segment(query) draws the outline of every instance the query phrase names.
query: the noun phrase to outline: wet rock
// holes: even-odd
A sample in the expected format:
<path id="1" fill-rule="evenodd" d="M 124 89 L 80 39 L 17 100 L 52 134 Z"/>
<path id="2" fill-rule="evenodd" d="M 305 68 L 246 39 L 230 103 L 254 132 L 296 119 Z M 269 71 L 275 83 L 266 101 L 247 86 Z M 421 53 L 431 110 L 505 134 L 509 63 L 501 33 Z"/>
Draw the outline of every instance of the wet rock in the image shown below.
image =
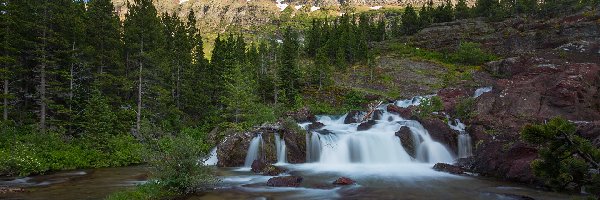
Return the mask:
<path id="1" fill-rule="evenodd" d="M 369 120 L 369 121 L 361 123 L 357 128 L 357 131 L 364 131 L 369 129 L 376 124 L 376 121 L 372 120 Z"/>
<path id="2" fill-rule="evenodd" d="M 266 176 L 276 176 L 281 174 L 285 172 L 286 170 L 284 168 L 272 165 L 269 165 L 262 170 L 262 174 Z"/>
<path id="3" fill-rule="evenodd" d="M 312 130 L 319 129 L 325 126 L 323 123 L 319 122 L 314 122 L 308 125 L 308 130 Z"/>
<path id="4" fill-rule="evenodd" d="M 346 124 L 357 123 L 361 121 L 363 113 L 360 111 L 350 111 L 346 116 L 345 120 L 344 118 L 344 123 Z"/>
<path id="5" fill-rule="evenodd" d="M 287 162 L 295 164 L 298 163 L 302 163 L 306 162 L 306 131 L 301 129 L 288 127 L 284 127 L 282 131 L 282 137 L 286 144 L 286 154 Z M 276 154 L 276 150 L 272 153 Z"/>
<path id="6" fill-rule="evenodd" d="M 383 111 L 381 110 L 375 110 L 372 115 L 371 119 L 374 120 L 380 120 L 382 119 Z"/>
<path id="7" fill-rule="evenodd" d="M 355 181 L 349 178 L 345 177 L 341 177 L 339 178 L 332 183 L 335 185 L 350 185 L 355 183 Z"/>
<path id="8" fill-rule="evenodd" d="M 403 118 L 405 119 L 409 119 L 412 118 L 413 114 L 413 112 L 411 108 L 402 108 L 392 104 L 389 104 L 387 107 L 387 111 L 391 113 L 394 113 L 399 115 Z"/>
<path id="9" fill-rule="evenodd" d="M 406 151 L 411 157 L 416 158 L 416 150 L 414 145 L 415 143 L 415 139 L 413 136 L 412 132 L 409 127 L 404 126 L 400 128 L 401 129 L 394 134 L 401 139 L 399 140 Z M 418 138 L 420 144 L 421 141 L 422 143 L 422 138 Z"/>
<path id="10" fill-rule="evenodd" d="M 21 188 L 17 188 L 11 187 L 0 186 L 0 194 L 14 193 L 21 192 L 25 192 L 25 189 Z"/>
<path id="11" fill-rule="evenodd" d="M 458 136 L 459 132 L 450 128 L 444 121 L 438 118 L 432 117 L 427 118 L 418 120 L 429 133 L 429 134 L 433 140 L 439 142 L 444 145 L 455 154 L 459 151 L 457 150 L 458 146 Z"/>
<path id="12" fill-rule="evenodd" d="M 254 160 L 251 166 L 251 171 L 255 173 L 260 173 L 264 171 L 267 166 L 267 162 L 266 164 L 265 161 L 261 160 Z"/>
<path id="13" fill-rule="evenodd" d="M 465 172 L 465 170 L 463 168 L 449 164 L 445 163 L 438 163 L 434 165 L 433 169 L 437 171 L 440 171 L 458 175 L 466 173 Z"/>
<path id="14" fill-rule="evenodd" d="M 316 117 L 311 113 L 308 107 L 303 107 L 297 111 L 291 112 L 286 113 L 286 116 L 293 118 L 296 121 L 301 123 L 304 122 L 314 122 L 316 121 Z"/>
<path id="15" fill-rule="evenodd" d="M 275 177 L 271 178 L 267 181 L 267 185 L 273 187 L 299 187 L 303 180 L 303 178 L 299 176 L 282 176 L 280 177 Z"/>

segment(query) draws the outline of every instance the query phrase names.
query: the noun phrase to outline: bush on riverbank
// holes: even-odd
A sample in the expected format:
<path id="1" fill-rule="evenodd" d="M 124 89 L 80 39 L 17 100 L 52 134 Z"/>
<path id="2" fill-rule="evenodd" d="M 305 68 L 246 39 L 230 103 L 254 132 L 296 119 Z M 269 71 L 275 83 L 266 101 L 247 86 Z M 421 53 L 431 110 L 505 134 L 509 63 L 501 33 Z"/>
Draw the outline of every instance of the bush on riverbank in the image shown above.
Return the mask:
<path id="1" fill-rule="evenodd" d="M 107 167 L 124 166 L 143 162 L 143 157 L 144 147 L 130 135 L 125 134 L 111 135 L 106 136 L 104 143 L 98 143 L 91 139 L 87 138 L 69 138 L 61 134 L 55 132 L 51 132 L 44 134 L 39 133 L 36 129 L 30 126 L 25 126 L 17 127 L 8 122 L 2 122 L 0 132 L 0 175 L 9 176 L 26 176 L 32 174 L 42 174 L 49 171 L 67 170 L 74 169 Z"/>

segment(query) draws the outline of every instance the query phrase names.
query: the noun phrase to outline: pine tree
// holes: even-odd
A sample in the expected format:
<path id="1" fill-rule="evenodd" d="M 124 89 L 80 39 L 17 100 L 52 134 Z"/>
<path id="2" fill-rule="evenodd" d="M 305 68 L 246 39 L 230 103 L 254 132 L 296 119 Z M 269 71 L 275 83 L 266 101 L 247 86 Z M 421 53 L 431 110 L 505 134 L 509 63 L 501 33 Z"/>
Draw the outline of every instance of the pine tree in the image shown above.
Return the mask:
<path id="1" fill-rule="evenodd" d="M 288 27 L 284 33 L 283 42 L 281 48 L 281 59 L 279 68 L 278 73 L 283 94 L 284 101 L 287 106 L 292 107 L 296 105 L 296 99 L 299 94 L 300 90 L 300 76 L 297 64 L 298 48 L 298 44 L 297 35 L 295 31 Z"/>
<path id="2" fill-rule="evenodd" d="M 15 26 L 11 8 L 8 6 L 12 6 L 8 0 L 0 0 L 0 28 L 0 51 L 0 79 L 2 82 L 2 91 L 3 91 L 0 95 L 2 99 L 2 120 L 8 120 L 9 110 L 9 99 L 13 99 L 13 95 L 10 93 L 9 88 L 10 80 L 14 78 L 16 74 L 14 72 L 16 71 L 15 66 L 17 62 L 15 43 L 15 35 L 11 28 Z"/>
<path id="3" fill-rule="evenodd" d="M 123 43 L 121 39 L 121 25 L 118 17 L 114 12 L 114 7 L 110 0 L 92 0 L 87 3 L 86 22 L 85 20 L 86 47 L 84 53 L 85 58 L 90 69 L 94 74 L 94 80 L 95 84 L 102 94 L 107 97 L 111 105 L 116 105 L 123 104 L 125 100 L 122 98 L 127 91 L 127 80 L 125 76 L 125 67 L 123 61 Z"/>
<path id="4" fill-rule="evenodd" d="M 458 0 L 455 10 L 455 18 L 458 19 L 466 19 L 471 17 L 471 10 L 466 3 L 466 0 Z"/>
<path id="5" fill-rule="evenodd" d="M 157 104 L 163 102 L 151 101 L 144 101 L 144 99 L 158 98 L 165 94 L 160 85 L 160 81 L 158 75 L 161 74 L 159 67 L 161 62 L 162 54 L 161 50 L 164 45 L 162 34 L 162 27 L 155 8 L 151 0 L 135 0 L 134 4 L 129 4 L 129 12 L 124 23 L 124 37 L 127 65 L 126 72 L 129 76 L 130 81 L 137 85 L 135 98 L 137 103 L 136 120 L 136 130 L 138 134 L 140 130 L 143 113 L 143 107 L 148 107 L 153 111 L 157 111 Z"/>
<path id="6" fill-rule="evenodd" d="M 327 51 L 323 48 L 319 48 L 317 52 L 315 62 L 311 70 L 311 76 L 313 80 L 313 84 L 317 84 L 319 90 L 330 85 L 332 81 L 331 82 L 333 70 L 330 64 L 329 64 L 326 52 Z"/>
<path id="7" fill-rule="evenodd" d="M 402 30 L 403 34 L 407 35 L 411 35 L 416 33 L 421 29 L 421 25 L 419 17 L 416 12 L 411 5 L 410 5 L 406 7 L 402 16 Z"/>

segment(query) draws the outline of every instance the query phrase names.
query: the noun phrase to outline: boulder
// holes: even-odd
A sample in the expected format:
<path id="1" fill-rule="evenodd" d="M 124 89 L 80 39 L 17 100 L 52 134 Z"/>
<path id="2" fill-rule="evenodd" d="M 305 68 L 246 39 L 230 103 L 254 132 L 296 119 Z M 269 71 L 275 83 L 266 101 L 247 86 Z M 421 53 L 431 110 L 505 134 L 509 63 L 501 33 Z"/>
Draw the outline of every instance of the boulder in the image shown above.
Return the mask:
<path id="1" fill-rule="evenodd" d="M 412 132 L 409 127 L 403 126 L 402 126 L 399 131 L 396 132 L 395 135 L 400 138 L 400 141 L 402 145 L 406 151 L 411 157 L 416 158 L 416 154 L 415 139 Z M 418 142 L 420 143 L 424 140 L 422 138 L 418 138 Z"/>
<path id="2" fill-rule="evenodd" d="M 381 110 L 375 110 L 372 115 L 371 118 L 371 120 L 380 120 L 382 119 L 383 111 Z"/>
<path id="3" fill-rule="evenodd" d="M 466 171 L 462 168 L 461 167 L 445 163 L 438 163 L 433 166 L 433 170 L 445 172 L 458 175 L 466 173 L 464 172 Z"/>
<path id="4" fill-rule="evenodd" d="M 276 176 L 281 174 L 287 171 L 284 168 L 272 165 L 269 165 L 262 170 L 262 174 L 266 176 Z"/>
<path id="5" fill-rule="evenodd" d="M 403 118 L 405 119 L 409 119 L 413 117 L 413 110 L 410 108 L 402 108 L 397 106 L 393 104 L 389 104 L 387 107 L 387 111 L 391 113 L 394 113 L 399 115 Z"/>
<path id="6" fill-rule="evenodd" d="M 282 137 L 286 144 L 286 155 L 288 163 L 302 163 L 306 162 L 306 131 L 296 128 L 288 127 L 284 127 L 282 131 Z"/>
<path id="7" fill-rule="evenodd" d="M 332 183 L 335 185 L 351 185 L 355 183 L 355 181 L 349 178 L 345 177 L 341 177 L 339 178 Z"/>
<path id="8" fill-rule="evenodd" d="M 263 172 L 268 165 L 265 162 L 265 161 L 258 159 L 260 160 L 254 160 L 251 166 L 251 171 L 255 173 L 259 173 Z"/>
<path id="9" fill-rule="evenodd" d="M 345 120 L 344 118 L 344 122 L 345 124 L 358 123 L 361 121 L 364 114 L 360 111 L 358 111 L 354 110 L 356 111 L 351 111 L 347 114 Z"/>
<path id="10" fill-rule="evenodd" d="M 361 123 L 357 128 L 357 131 L 364 131 L 369 129 L 376 124 L 376 121 L 374 120 L 369 120 L 369 121 Z"/>
<path id="11" fill-rule="evenodd" d="M 319 129 L 325 126 L 323 123 L 319 122 L 312 122 L 312 123 L 308 125 L 308 130 L 314 130 Z"/>
<path id="12" fill-rule="evenodd" d="M 25 189 L 21 188 L 10 187 L 0 186 L 0 194 L 14 193 L 21 192 L 25 192 Z"/>
<path id="13" fill-rule="evenodd" d="M 429 133 L 429 134 L 433 140 L 441 143 L 447 147 L 456 155 L 458 151 L 458 136 L 460 133 L 456 130 L 451 129 L 445 122 L 438 118 L 432 117 L 427 118 L 418 120 Z"/>
<path id="14" fill-rule="evenodd" d="M 454 112 L 455 106 L 463 99 L 470 96 L 470 91 L 467 90 L 463 88 L 445 88 L 438 91 L 437 96 L 440 97 L 444 107 L 444 111 L 448 113 L 450 113 Z"/>
<path id="15" fill-rule="evenodd" d="M 303 178 L 299 176 L 279 176 L 281 177 L 276 177 L 270 178 L 267 182 L 267 186 L 276 187 L 299 187 L 303 180 Z"/>

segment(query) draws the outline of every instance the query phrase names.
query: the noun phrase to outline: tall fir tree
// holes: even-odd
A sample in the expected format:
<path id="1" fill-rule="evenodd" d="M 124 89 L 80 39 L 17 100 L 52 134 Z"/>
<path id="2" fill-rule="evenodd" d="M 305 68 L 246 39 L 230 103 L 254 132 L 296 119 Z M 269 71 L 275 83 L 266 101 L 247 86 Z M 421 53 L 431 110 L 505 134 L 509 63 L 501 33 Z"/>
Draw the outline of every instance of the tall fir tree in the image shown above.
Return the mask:
<path id="1" fill-rule="evenodd" d="M 300 73 L 297 65 L 298 49 L 299 44 L 297 34 L 295 31 L 288 27 L 284 32 L 283 41 L 281 48 L 281 58 L 279 67 L 278 74 L 280 80 L 281 88 L 283 95 L 283 99 L 285 103 L 288 107 L 293 107 L 297 104 L 296 99 L 300 92 Z"/>

